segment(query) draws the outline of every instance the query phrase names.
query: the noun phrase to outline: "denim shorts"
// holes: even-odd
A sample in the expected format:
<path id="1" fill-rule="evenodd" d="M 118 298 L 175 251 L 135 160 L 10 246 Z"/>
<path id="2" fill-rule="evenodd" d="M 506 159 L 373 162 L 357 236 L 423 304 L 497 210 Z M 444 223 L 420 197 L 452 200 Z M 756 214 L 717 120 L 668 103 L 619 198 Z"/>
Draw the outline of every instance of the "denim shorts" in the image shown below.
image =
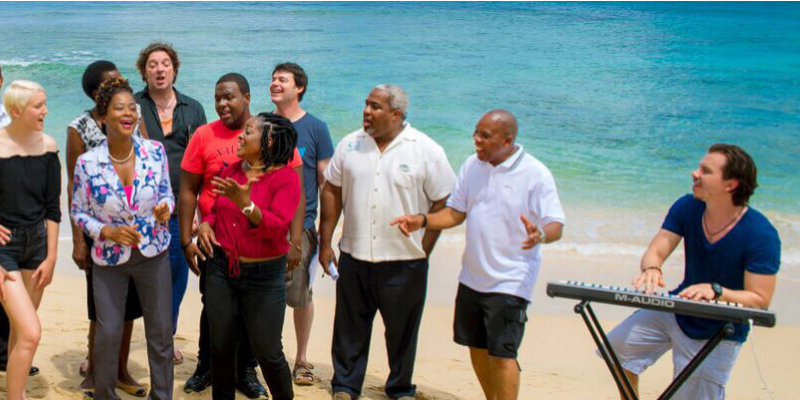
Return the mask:
<path id="1" fill-rule="evenodd" d="M 638 310 L 608 333 L 608 338 L 624 369 L 639 375 L 671 349 L 674 368 L 673 378 L 677 376 L 708 341 L 693 339 L 685 334 L 677 323 L 674 314 L 650 310 Z M 724 387 L 730 376 L 731 370 L 741 347 L 741 343 L 723 339 L 690 376 L 672 398 L 677 399 L 699 399 L 720 400 L 725 398 Z"/>
<path id="2" fill-rule="evenodd" d="M 47 258 L 47 232 L 45 222 L 41 222 L 33 225 L 11 229 L 11 240 L 4 246 L 0 245 L 0 264 L 6 271 L 35 270 Z"/>

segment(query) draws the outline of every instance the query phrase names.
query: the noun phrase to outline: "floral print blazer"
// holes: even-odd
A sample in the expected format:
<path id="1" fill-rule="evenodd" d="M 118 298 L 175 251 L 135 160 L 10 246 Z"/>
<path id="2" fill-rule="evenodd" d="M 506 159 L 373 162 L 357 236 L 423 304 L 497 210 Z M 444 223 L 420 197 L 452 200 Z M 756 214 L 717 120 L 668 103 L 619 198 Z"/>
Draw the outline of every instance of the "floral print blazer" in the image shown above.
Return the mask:
<path id="1" fill-rule="evenodd" d="M 90 250 L 93 261 L 99 266 L 113 266 L 122 264 L 128 261 L 131 255 L 132 247 L 101 239 L 100 232 L 104 225 L 115 227 L 125 225 L 131 226 L 138 225 L 138 232 L 143 236 L 138 246 L 139 251 L 146 257 L 153 257 L 168 249 L 170 241 L 168 225 L 157 222 L 153 212 L 154 207 L 161 203 L 167 203 L 171 213 L 175 206 L 175 201 L 171 190 L 166 153 L 162 144 L 150 140 L 133 137 L 135 156 L 135 175 L 130 206 L 122 184 L 110 160 L 107 140 L 77 159 L 74 178 L 73 201 L 70 213 L 76 224 L 94 240 L 93 246 Z"/>

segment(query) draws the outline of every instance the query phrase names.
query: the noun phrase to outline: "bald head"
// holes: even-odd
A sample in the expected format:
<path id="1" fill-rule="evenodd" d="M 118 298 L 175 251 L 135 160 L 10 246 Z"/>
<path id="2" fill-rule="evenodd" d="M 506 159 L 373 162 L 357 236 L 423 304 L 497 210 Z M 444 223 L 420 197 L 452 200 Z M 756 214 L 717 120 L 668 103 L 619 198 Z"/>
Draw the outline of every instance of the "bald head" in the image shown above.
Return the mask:
<path id="1" fill-rule="evenodd" d="M 479 160 L 490 163 L 495 166 L 502 162 L 512 155 L 517 147 L 515 144 L 515 140 L 517 133 L 517 122 L 515 117 L 508 111 L 499 109 L 495 109 L 483 115 L 477 124 L 473 134 L 476 150 L 476 154 Z"/>
<path id="2" fill-rule="evenodd" d="M 509 111 L 501 109 L 495 109 L 486 113 L 480 120 L 492 125 L 501 131 L 506 135 L 511 137 L 513 142 L 516 138 L 518 130 L 518 125 L 515 116 Z"/>

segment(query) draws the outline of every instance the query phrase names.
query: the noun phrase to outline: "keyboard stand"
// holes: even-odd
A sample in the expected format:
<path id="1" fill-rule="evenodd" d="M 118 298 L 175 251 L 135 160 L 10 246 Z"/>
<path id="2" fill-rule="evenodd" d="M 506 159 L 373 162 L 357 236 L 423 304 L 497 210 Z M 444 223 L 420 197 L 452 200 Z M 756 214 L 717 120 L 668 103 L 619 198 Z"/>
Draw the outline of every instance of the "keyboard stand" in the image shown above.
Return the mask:
<path id="1" fill-rule="evenodd" d="M 621 396 L 626 400 L 638 400 L 638 396 L 634 392 L 630 382 L 625 374 L 617 356 L 610 344 L 608 339 L 593 311 L 589 301 L 584 300 L 574 307 L 574 311 L 581 315 L 599 351 L 614 379 Z M 657 399 L 660 400 L 669 400 L 700 364 L 723 339 L 734 334 L 734 328 L 732 323 L 726 322 L 703 347 Z"/>

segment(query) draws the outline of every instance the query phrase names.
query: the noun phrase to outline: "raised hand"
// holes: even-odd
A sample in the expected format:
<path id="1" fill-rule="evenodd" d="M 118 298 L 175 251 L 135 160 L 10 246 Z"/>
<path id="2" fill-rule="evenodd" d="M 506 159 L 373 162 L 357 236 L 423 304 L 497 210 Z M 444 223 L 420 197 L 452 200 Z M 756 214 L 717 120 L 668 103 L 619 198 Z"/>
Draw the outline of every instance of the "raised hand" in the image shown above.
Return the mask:
<path id="1" fill-rule="evenodd" d="M 153 208 L 153 213 L 157 221 L 163 224 L 167 224 L 171 216 L 170 213 L 169 207 L 167 203 L 160 203 Z"/>
<path id="2" fill-rule="evenodd" d="M 213 187 L 212 192 L 218 195 L 227 197 L 235 203 L 240 209 L 249 206 L 251 202 L 250 195 L 250 190 L 252 185 L 257 179 L 249 179 L 244 185 L 240 185 L 238 182 L 231 178 L 227 178 L 223 179 L 215 176 L 212 180 Z"/>
<path id="3" fill-rule="evenodd" d="M 531 249 L 537 245 L 537 244 L 541 243 L 543 239 L 540 230 L 536 224 L 528 220 L 525 216 L 521 214 L 520 219 L 524 226 L 526 231 L 526 236 L 525 240 L 523 240 L 521 248 L 525 250 Z"/>
<path id="4" fill-rule="evenodd" d="M 393 226 L 397 225 L 400 230 L 404 235 L 408 237 L 413 232 L 417 230 L 421 229 L 424 222 L 423 216 L 419 214 L 414 215 L 407 215 L 396 218 L 390 222 L 390 225 Z"/>

